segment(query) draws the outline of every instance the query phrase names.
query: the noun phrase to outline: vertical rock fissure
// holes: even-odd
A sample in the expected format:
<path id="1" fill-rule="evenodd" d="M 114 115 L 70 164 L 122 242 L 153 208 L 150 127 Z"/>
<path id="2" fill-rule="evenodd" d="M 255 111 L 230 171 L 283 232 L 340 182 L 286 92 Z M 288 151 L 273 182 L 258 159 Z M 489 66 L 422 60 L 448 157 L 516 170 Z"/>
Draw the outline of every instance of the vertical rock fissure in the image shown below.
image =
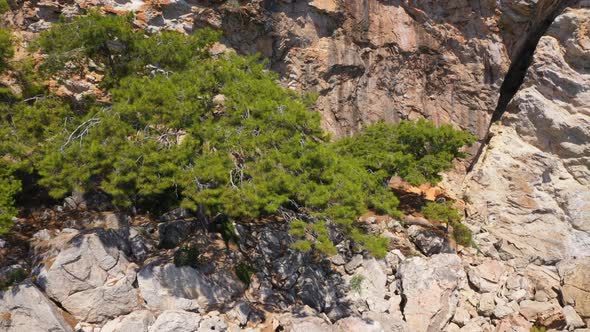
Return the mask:
<path id="1" fill-rule="evenodd" d="M 528 32 L 523 42 L 514 54 L 511 64 L 505 76 L 502 84 L 500 88 L 500 95 L 495 109 L 492 114 L 487 133 L 478 149 L 467 170 L 468 172 L 472 171 L 474 167 L 477 163 L 491 138 L 490 129 L 493 124 L 501 120 L 510 102 L 523 84 L 528 69 L 532 62 L 535 51 L 539 42 L 558 15 L 568 7 L 576 4 L 580 0 L 556 0 L 553 6 L 549 5 L 550 9 L 541 19 L 536 22 L 532 22 Z"/>

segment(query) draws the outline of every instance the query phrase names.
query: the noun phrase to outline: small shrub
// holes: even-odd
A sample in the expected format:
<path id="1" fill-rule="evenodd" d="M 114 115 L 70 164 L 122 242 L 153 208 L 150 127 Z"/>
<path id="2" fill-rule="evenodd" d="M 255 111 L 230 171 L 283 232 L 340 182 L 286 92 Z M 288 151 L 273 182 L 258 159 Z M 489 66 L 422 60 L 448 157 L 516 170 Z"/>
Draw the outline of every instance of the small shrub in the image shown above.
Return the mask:
<path id="1" fill-rule="evenodd" d="M 177 250 L 174 256 L 174 263 L 177 267 L 184 266 L 189 266 L 195 268 L 197 268 L 199 264 L 199 252 L 197 248 L 193 246 L 183 246 Z"/>
<path id="2" fill-rule="evenodd" d="M 7 1 L 8 0 L 0 0 L 0 14 L 3 14 L 11 10 L 11 9 Z"/>
<path id="3" fill-rule="evenodd" d="M 361 288 L 363 280 L 364 282 L 365 277 L 361 275 L 355 275 L 351 278 L 350 282 L 350 286 L 351 290 L 359 294 L 361 293 Z"/>
<path id="4" fill-rule="evenodd" d="M 312 249 L 311 242 L 307 240 L 298 240 L 291 245 L 292 248 L 299 250 L 303 252 L 308 252 Z"/>
<path id="5" fill-rule="evenodd" d="M 430 202 L 423 207 L 422 212 L 426 218 L 450 225 L 460 222 L 461 216 L 458 210 L 454 208 L 452 202 L 448 201 L 442 203 Z"/>
<path id="6" fill-rule="evenodd" d="M 249 265 L 245 263 L 240 263 L 235 267 L 235 272 L 237 276 L 246 286 L 250 285 L 251 278 L 252 276 L 256 271 L 254 268 Z"/>
<path id="7" fill-rule="evenodd" d="M 10 287 L 21 282 L 22 281 L 27 278 L 28 274 L 27 270 L 20 268 L 18 268 L 11 271 L 5 276 L 2 278 L 0 278 L 0 290 L 5 290 Z"/>
<path id="8" fill-rule="evenodd" d="M 10 30 L 5 28 L 0 28 L 0 72 L 6 69 L 9 67 L 8 60 L 13 57 L 14 53 L 13 39 L 12 34 Z"/>
<path id="9" fill-rule="evenodd" d="M 457 223 L 453 224 L 453 231 L 452 235 L 458 245 L 459 244 L 463 246 L 469 246 L 473 243 L 471 230 L 468 227 L 461 223 Z"/>

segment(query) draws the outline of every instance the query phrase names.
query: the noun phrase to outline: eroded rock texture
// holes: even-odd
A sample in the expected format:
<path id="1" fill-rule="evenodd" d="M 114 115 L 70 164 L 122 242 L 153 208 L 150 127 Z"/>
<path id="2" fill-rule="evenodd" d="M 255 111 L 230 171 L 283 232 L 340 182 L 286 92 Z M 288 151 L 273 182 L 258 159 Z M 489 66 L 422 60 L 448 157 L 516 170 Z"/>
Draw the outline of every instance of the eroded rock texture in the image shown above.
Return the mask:
<path id="1" fill-rule="evenodd" d="M 562 259 L 590 255 L 590 158 L 590 75 L 588 71 L 590 60 L 590 8 L 582 6 L 568 9 L 554 21 L 545 36 L 541 38 L 524 83 L 509 105 L 500 125 L 492 127 L 493 136 L 487 149 L 467 182 L 467 194 L 472 203 L 470 220 L 476 224 L 480 224 L 490 237 L 485 239 L 494 242 L 501 258 L 523 257 L 543 263 L 552 264 Z"/>

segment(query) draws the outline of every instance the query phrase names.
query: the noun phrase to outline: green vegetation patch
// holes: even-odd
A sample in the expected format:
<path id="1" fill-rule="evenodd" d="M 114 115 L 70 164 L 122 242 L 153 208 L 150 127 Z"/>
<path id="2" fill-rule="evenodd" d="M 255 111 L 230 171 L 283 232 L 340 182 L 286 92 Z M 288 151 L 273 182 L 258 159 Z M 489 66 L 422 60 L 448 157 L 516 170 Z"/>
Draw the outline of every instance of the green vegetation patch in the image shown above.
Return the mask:
<path id="1" fill-rule="evenodd" d="M 387 186 L 388 178 L 397 174 L 415 184 L 440 180 L 439 172 L 449 169 L 453 159 L 462 156 L 459 148 L 474 141 L 471 135 L 444 125 L 438 127 L 427 121 L 403 121 L 397 124 L 376 123 L 365 128 L 357 135 L 334 142 L 321 130 L 319 113 L 310 110 L 315 98 L 282 88 L 275 73 L 268 70 L 268 63 L 256 56 L 210 56 L 208 49 L 220 34 L 206 28 L 188 36 L 171 31 L 149 35 L 133 29 L 130 17 L 104 16 L 93 10 L 88 15 L 57 23 L 37 40 L 35 47 L 47 55 L 41 69 L 46 75 L 66 75 L 87 70 L 101 71 L 106 75 L 102 85 L 113 99 L 108 103 L 88 101 L 80 105 L 46 95 L 31 100 L 6 103 L 0 116 L 0 154 L 4 166 L 0 185 L 4 188 L 0 203 L 7 216 L 15 215 L 12 198 L 18 189 L 20 172 L 40 175 L 39 183 L 55 198 L 62 198 L 74 190 L 107 192 L 119 208 L 134 206 L 141 210 L 162 211 L 181 206 L 212 217 L 220 215 L 239 223 L 275 214 L 281 209 L 293 209 L 308 217 L 291 224 L 290 233 L 295 239 L 294 247 L 304 251 L 315 250 L 330 255 L 337 253 L 328 230 L 335 226 L 377 257 L 384 257 L 389 243 L 387 239 L 364 232 L 354 222 L 369 209 L 381 214 L 398 215 L 398 200 Z M 227 223 L 227 238 L 236 232 Z"/>

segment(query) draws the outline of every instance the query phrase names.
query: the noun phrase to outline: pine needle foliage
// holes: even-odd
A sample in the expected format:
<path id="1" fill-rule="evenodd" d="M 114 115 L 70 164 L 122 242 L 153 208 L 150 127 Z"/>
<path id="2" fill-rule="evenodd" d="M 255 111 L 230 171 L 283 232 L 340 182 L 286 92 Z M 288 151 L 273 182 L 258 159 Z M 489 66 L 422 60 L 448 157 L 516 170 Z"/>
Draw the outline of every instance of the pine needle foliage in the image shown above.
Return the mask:
<path id="1" fill-rule="evenodd" d="M 397 173 L 415 183 L 438 180 L 438 172 L 449 168 L 452 159 L 461 156 L 459 149 L 473 140 L 470 135 L 447 126 L 437 127 L 426 121 L 391 124 L 379 123 L 365 128 L 359 135 L 332 143 L 321 128 L 319 114 L 310 110 L 313 97 L 282 88 L 275 73 L 269 71 L 267 62 L 256 56 L 211 56 L 207 50 L 220 34 L 206 28 L 190 36 L 170 32 L 148 35 L 133 29 L 130 17 L 104 16 L 93 10 L 87 15 L 58 23 L 39 38 L 35 46 L 46 55 L 42 70 L 51 75 L 63 75 L 70 71 L 97 70 L 105 73 L 104 87 L 112 98 L 108 104 L 90 102 L 73 110 L 66 101 L 46 96 L 36 101 L 18 102 L 6 107 L 0 117 L 0 151 L 6 171 L 0 184 L 4 189 L 0 208 L 9 215 L 14 215 L 12 198 L 20 185 L 15 170 L 23 170 L 40 175 L 39 185 L 44 186 L 54 198 L 61 198 L 75 190 L 85 191 L 96 190 L 108 193 L 119 207 L 134 207 L 155 212 L 181 206 L 212 217 L 220 214 L 233 221 L 244 222 L 278 213 L 279 209 L 292 209 L 308 217 L 291 223 L 290 234 L 295 238 L 294 247 L 304 251 L 317 250 L 329 256 L 337 252 L 331 238 L 331 228 L 336 227 L 378 257 L 384 257 L 389 243 L 387 239 L 366 233 L 357 227 L 356 219 L 369 210 L 384 214 L 397 215 L 398 200 L 387 186 L 388 178 Z"/>

